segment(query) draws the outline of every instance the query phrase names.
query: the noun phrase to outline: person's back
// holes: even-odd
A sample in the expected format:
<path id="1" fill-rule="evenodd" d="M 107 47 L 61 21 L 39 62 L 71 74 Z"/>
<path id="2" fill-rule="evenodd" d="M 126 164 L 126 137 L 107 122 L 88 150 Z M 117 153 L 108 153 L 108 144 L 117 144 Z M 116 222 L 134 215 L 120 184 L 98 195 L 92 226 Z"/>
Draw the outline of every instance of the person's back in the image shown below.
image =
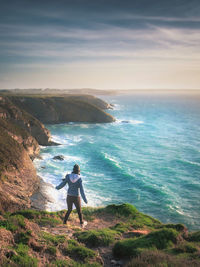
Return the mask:
<path id="1" fill-rule="evenodd" d="M 70 174 L 67 174 L 61 184 L 56 187 L 57 191 L 58 190 L 62 188 L 67 184 L 68 184 L 67 199 L 68 210 L 65 216 L 64 220 L 64 224 L 66 224 L 67 221 L 72 210 L 72 208 L 73 204 L 74 204 L 77 210 L 79 217 L 81 226 L 82 225 L 84 224 L 83 221 L 81 209 L 81 202 L 79 194 L 79 189 L 81 194 L 81 195 L 85 203 L 87 203 L 87 201 L 83 188 L 82 184 L 82 180 L 80 176 L 80 169 L 78 165 L 76 164 L 75 163 L 73 170 L 74 171 Z"/>

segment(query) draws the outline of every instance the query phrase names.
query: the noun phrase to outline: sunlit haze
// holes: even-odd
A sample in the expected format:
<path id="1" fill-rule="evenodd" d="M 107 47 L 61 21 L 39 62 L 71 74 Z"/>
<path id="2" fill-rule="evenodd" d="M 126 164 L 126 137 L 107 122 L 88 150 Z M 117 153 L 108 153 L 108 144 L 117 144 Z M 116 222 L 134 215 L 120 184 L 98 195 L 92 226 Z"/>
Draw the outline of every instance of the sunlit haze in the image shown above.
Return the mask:
<path id="1" fill-rule="evenodd" d="M 26 1 L 21 0 L 17 1 L 1 1 L 0 14 L 0 89 L 19 88 L 85 88 L 108 89 L 200 89 L 200 0 L 194 0 L 159 0 L 128 0 L 124 1 L 118 0 L 92 0 Z"/>

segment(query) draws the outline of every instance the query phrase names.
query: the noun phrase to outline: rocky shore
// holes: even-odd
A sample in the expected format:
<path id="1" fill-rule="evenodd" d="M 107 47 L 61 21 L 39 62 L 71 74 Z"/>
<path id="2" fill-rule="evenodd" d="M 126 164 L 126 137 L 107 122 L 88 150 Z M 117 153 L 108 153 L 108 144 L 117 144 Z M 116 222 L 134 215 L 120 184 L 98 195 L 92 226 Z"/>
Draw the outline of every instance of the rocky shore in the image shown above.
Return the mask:
<path id="1" fill-rule="evenodd" d="M 96 122 L 100 123 L 111 122 L 115 120 L 112 116 L 103 110 L 110 108 L 110 105 L 102 100 L 92 96 L 86 95 L 66 96 L 62 97 L 48 96 L 40 96 L 10 95 L 8 96 L 4 94 L 0 98 L 0 211 L 4 212 L 7 211 L 13 212 L 19 209 L 29 208 L 33 206 L 38 208 L 40 205 L 43 209 L 48 198 L 44 191 L 44 183 L 38 177 L 32 161 L 34 158 L 39 156 L 40 150 L 40 145 L 46 146 L 53 145 L 59 145 L 51 141 L 51 135 L 48 129 L 46 129 L 43 123 L 62 123 L 71 121 L 88 122 Z M 34 194 L 31 201 L 29 198 Z"/>

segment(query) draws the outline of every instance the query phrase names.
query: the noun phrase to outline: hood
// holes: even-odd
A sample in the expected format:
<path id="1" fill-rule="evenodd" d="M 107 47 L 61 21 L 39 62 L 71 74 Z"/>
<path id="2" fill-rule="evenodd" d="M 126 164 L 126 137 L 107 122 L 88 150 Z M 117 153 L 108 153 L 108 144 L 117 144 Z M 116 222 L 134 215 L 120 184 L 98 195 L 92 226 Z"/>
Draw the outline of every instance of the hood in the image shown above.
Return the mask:
<path id="1" fill-rule="evenodd" d="M 69 178 L 72 183 L 73 183 L 77 182 L 80 178 L 80 175 L 72 173 L 70 175 L 69 173 Z"/>

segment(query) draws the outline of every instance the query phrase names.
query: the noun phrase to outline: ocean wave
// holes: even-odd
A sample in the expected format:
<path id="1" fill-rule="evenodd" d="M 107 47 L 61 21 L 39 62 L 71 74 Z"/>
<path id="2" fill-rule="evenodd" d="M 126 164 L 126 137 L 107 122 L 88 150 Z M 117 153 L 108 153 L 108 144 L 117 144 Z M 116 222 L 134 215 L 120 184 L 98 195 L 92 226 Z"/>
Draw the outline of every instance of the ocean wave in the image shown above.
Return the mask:
<path id="1" fill-rule="evenodd" d="M 114 103 L 114 107 L 113 105 L 112 110 L 117 111 L 122 110 L 123 109 L 123 105 L 118 104 Z"/>
<path id="2" fill-rule="evenodd" d="M 144 122 L 145 121 L 138 120 L 134 120 L 120 119 L 116 119 L 115 123 L 118 124 L 133 124 L 131 125 L 143 124 Z"/>
<path id="3" fill-rule="evenodd" d="M 58 135 L 52 135 L 52 141 L 58 143 L 62 145 L 71 145 L 71 143 L 69 139 L 65 137 Z"/>
<path id="4" fill-rule="evenodd" d="M 183 210 L 182 210 L 180 206 L 176 205 L 176 206 L 171 205 L 167 205 L 167 206 L 170 210 L 174 211 L 179 214 L 182 215 L 186 216 L 184 215 L 186 215 Z"/>
<path id="5" fill-rule="evenodd" d="M 103 152 L 104 158 L 105 158 L 107 162 L 112 163 L 110 164 L 116 167 L 121 169 L 121 168 L 120 164 L 118 160 L 112 156 L 108 155 L 110 154 L 104 153 Z"/>
<path id="6" fill-rule="evenodd" d="M 195 166 L 200 167 L 200 163 L 198 162 L 191 161 L 183 159 L 177 159 L 176 161 L 179 163 L 186 165 Z"/>

